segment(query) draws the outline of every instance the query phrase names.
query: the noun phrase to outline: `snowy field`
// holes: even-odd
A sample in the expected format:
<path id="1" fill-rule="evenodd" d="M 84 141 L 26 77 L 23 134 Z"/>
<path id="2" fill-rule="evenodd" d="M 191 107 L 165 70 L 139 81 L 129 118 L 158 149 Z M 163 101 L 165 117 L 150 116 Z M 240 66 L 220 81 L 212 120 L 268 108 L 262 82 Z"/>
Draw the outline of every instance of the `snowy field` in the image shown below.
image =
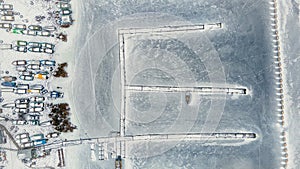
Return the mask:
<path id="1" fill-rule="evenodd" d="M 300 70 L 300 58 L 299 54 L 300 46 L 299 40 L 300 26 L 300 8 L 299 6 L 300 2 L 297 0 L 290 0 L 292 1 L 279 2 L 280 30 L 280 35 L 284 43 L 283 47 L 282 52 L 285 57 L 284 61 L 285 67 L 285 78 L 286 86 L 285 90 L 286 94 L 285 100 L 287 101 L 288 105 L 286 105 L 288 117 L 288 125 L 287 130 L 289 131 L 288 142 L 289 147 L 290 167 L 292 169 L 296 169 L 300 167 L 300 146 L 299 148 L 300 142 L 299 124 L 300 116 L 299 110 L 300 108 L 300 99 L 299 97 L 300 93 L 299 89 L 300 79 L 298 73 Z"/>
<path id="2" fill-rule="evenodd" d="M 251 92 L 246 96 L 225 95 L 212 96 L 208 95 L 192 95 L 192 101 L 190 105 L 185 104 L 185 93 L 166 93 L 126 92 L 126 135 L 155 133 L 198 132 L 252 132 L 258 134 L 258 140 L 244 144 L 217 140 L 215 144 L 191 142 L 165 142 L 157 144 L 149 142 L 127 143 L 125 168 L 247 168 L 251 169 L 280 168 L 281 155 L 280 133 L 282 129 L 278 122 L 278 114 L 276 97 L 273 52 L 271 43 L 272 35 L 270 19 L 269 1 L 178 1 L 157 1 L 149 3 L 142 1 L 107 1 L 91 0 L 78 5 L 80 13 L 79 27 L 75 60 L 75 77 L 72 83 L 72 100 L 76 110 L 73 115 L 78 119 L 79 135 L 83 137 L 105 136 L 112 131 L 119 131 L 120 116 L 122 112 L 120 108 L 123 100 L 119 54 L 120 50 L 119 45 L 120 40 L 118 34 L 120 29 L 157 28 L 161 27 L 213 23 L 221 23 L 225 26 L 221 30 L 217 30 L 171 35 L 149 35 L 133 36 L 126 40 L 125 48 L 127 52 L 128 84 L 151 85 L 198 86 L 204 85 L 223 86 L 244 86 Z M 106 164 L 93 162 L 88 168 L 96 168 Z"/>

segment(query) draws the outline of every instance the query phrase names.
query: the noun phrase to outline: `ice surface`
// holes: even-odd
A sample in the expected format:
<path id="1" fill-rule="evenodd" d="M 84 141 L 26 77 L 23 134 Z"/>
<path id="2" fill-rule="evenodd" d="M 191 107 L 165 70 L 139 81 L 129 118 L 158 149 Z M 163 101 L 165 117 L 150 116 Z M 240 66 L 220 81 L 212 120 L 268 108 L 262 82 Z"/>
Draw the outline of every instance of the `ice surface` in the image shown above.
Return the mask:
<path id="1" fill-rule="evenodd" d="M 242 145 L 236 143 L 226 144 L 219 143 L 206 145 L 194 142 L 183 143 L 179 141 L 174 143 L 167 142 L 154 144 L 148 142 L 134 143 L 127 144 L 127 150 L 126 168 L 252 168 L 279 168 L 281 155 L 280 138 L 275 96 L 274 61 L 271 45 L 271 33 L 269 9 L 270 4 L 266 1 L 183 1 L 98 1 L 94 0 L 81 6 L 80 33 L 78 41 L 84 42 L 76 52 L 76 78 L 73 82 L 73 90 L 72 94 L 76 109 L 76 113 L 82 130 L 92 137 L 106 135 L 111 131 L 119 131 L 119 124 L 121 97 L 118 29 L 125 28 L 142 28 L 220 22 L 225 26 L 221 30 L 205 31 L 198 33 L 188 33 L 169 36 L 135 35 L 128 38 L 125 45 L 128 75 L 127 84 L 144 84 L 188 86 L 203 85 L 215 85 L 222 84 L 244 86 L 251 90 L 251 95 L 236 97 L 228 95 L 214 96 L 203 96 L 193 95 L 192 105 L 186 105 L 184 98 L 185 93 L 149 93 L 127 92 L 127 121 L 126 135 L 153 133 L 190 132 L 212 131 L 223 132 L 242 132 L 246 131 L 258 133 L 259 140 Z M 289 38 L 289 46 L 284 47 L 286 51 L 294 47 L 287 61 L 292 66 L 287 69 L 293 72 L 297 72 L 297 46 L 292 46 L 297 39 Z M 287 76 L 289 84 L 289 91 L 296 99 L 297 93 L 290 92 L 300 83 L 293 79 L 296 75 L 291 74 Z M 288 28 L 296 32 L 298 28 L 289 21 L 281 29 Z M 300 100 L 294 100 L 291 112 L 296 112 Z M 138 146 L 144 147 L 144 143 L 148 149 L 134 149 Z M 297 129 L 296 123 L 291 123 L 292 128 Z M 157 151 L 154 156 L 149 150 Z M 141 158 L 139 153 L 145 153 Z M 295 157 L 294 164 L 298 165 Z M 300 9 L 295 6 L 294 10 Z M 300 151 L 295 150 L 294 154 Z"/>

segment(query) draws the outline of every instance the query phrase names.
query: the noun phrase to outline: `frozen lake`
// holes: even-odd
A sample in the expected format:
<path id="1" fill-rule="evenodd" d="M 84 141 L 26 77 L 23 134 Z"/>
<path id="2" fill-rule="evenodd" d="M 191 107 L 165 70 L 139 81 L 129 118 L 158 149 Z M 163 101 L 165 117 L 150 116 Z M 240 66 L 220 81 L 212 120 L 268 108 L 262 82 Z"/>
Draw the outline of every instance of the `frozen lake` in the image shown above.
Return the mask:
<path id="1" fill-rule="evenodd" d="M 213 144 L 208 142 L 166 142 L 160 143 L 150 142 L 128 143 L 125 163 L 128 168 L 221 168 L 229 169 L 238 168 L 260 169 L 271 168 L 280 168 L 281 149 L 280 140 L 280 125 L 278 125 L 278 114 L 276 96 L 274 71 L 275 67 L 272 48 L 270 18 L 268 1 L 216 1 L 156 1 L 149 3 L 142 1 L 105 1 L 91 0 L 80 7 L 81 17 L 78 21 L 80 25 L 77 43 L 81 46 L 76 51 L 75 64 L 76 64 L 72 95 L 76 110 L 74 113 L 79 122 L 80 134 L 92 137 L 105 136 L 112 131 L 119 131 L 120 114 L 122 102 L 126 101 L 126 120 L 125 135 L 186 132 L 252 132 L 258 134 L 258 140 L 245 144 L 217 141 Z M 184 87 L 207 86 L 223 86 L 238 87 L 242 86 L 249 89 L 249 94 L 241 96 L 223 94 L 219 95 L 209 95 L 192 94 L 192 101 L 188 106 L 185 102 L 185 93 L 139 92 L 126 91 L 126 98 L 122 98 L 122 79 L 119 56 L 120 50 L 119 45 L 120 41 L 118 33 L 120 29 L 144 29 L 186 25 L 207 24 L 210 23 L 222 23 L 222 29 L 170 34 L 166 33 L 156 35 L 150 31 L 145 34 L 132 34 L 125 37 L 125 53 L 126 85 L 164 85 Z M 89 168 L 97 168 L 98 163 Z"/>

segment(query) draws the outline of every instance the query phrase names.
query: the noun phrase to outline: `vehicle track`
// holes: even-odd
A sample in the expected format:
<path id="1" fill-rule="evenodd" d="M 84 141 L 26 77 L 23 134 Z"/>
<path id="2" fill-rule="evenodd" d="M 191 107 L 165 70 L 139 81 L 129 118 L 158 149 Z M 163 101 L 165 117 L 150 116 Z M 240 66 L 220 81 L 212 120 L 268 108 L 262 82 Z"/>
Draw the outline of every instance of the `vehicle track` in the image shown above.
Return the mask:
<path id="1" fill-rule="evenodd" d="M 6 127 L 1 124 L 0 123 L 0 128 L 4 130 L 8 136 L 12 141 L 14 143 L 18 150 L 20 149 L 20 147 L 15 140 L 8 130 L 7 131 Z"/>

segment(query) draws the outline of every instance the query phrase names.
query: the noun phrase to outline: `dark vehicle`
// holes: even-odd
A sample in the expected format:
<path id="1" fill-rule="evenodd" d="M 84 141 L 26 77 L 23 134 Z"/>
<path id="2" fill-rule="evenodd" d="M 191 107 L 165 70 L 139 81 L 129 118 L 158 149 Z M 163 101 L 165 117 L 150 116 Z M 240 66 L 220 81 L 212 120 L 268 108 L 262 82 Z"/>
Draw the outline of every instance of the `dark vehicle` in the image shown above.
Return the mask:
<path id="1" fill-rule="evenodd" d="M 12 76 L 4 76 L 0 79 L 3 80 L 5 82 L 10 82 L 15 81 L 18 79 L 16 77 Z"/>
<path id="2" fill-rule="evenodd" d="M 56 99 L 57 98 L 63 98 L 63 95 L 65 95 L 61 92 L 55 91 L 51 91 L 49 97 L 52 98 Z"/>
<path id="3" fill-rule="evenodd" d="M 2 82 L 1 84 L 2 86 L 11 87 L 16 87 L 16 82 Z"/>

